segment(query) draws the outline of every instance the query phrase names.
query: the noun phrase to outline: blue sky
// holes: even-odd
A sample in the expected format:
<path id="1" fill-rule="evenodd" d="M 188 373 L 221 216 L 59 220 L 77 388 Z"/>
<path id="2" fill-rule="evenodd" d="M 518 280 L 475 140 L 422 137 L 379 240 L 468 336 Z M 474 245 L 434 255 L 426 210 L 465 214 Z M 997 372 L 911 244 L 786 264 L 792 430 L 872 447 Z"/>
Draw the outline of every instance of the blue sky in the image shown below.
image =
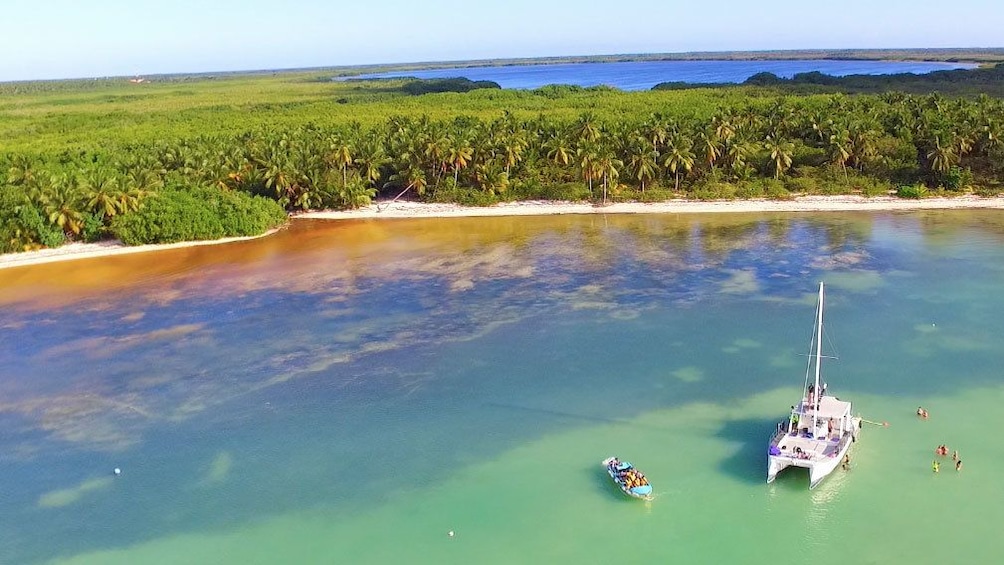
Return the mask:
<path id="1" fill-rule="evenodd" d="M 105 76 L 514 57 L 661 52 L 819 48 L 984 47 L 1004 46 L 1004 3 L 999 0 L 844 0 L 838 3 L 815 0 L 775 0 L 771 2 L 646 0 L 616 2 L 595 0 L 414 0 L 293 0 L 267 2 L 260 0 L 0 0 L 0 14 L 4 23 L 0 37 L 0 81 Z"/>

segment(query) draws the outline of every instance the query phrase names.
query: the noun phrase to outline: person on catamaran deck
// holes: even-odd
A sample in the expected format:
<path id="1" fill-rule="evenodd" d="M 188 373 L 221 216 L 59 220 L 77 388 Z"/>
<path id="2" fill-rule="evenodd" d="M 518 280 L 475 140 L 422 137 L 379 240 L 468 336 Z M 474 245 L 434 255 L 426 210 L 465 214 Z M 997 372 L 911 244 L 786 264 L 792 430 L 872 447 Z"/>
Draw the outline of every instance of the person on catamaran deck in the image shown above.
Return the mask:
<path id="1" fill-rule="evenodd" d="M 795 408 L 792 404 L 791 408 L 790 423 L 789 430 L 792 435 L 797 435 L 797 433 L 799 418 L 798 414 L 794 411 Z"/>

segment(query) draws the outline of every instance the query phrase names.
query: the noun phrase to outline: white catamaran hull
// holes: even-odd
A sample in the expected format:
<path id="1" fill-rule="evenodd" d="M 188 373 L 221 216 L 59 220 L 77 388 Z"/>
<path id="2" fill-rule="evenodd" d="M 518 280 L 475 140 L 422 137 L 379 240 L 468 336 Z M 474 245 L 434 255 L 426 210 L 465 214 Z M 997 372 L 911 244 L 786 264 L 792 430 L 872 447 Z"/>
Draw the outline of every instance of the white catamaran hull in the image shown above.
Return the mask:
<path id="1" fill-rule="evenodd" d="M 767 484 L 772 483 L 780 472 L 789 467 L 801 467 L 809 470 L 809 488 L 813 489 L 817 486 L 840 465 L 850 448 L 852 441 L 856 438 L 860 420 L 856 418 L 851 421 L 857 429 L 850 433 L 851 441 L 845 440 L 834 446 L 826 446 L 824 440 L 806 440 L 822 444 L 823 449 L 819 452 L 811 455 L 808 449 L 803 451 L 799 447 L 799 452 L 768 456 Z M 773 446 L 784 442 L 784 438 L 779 441 L 772 442 Z"/>

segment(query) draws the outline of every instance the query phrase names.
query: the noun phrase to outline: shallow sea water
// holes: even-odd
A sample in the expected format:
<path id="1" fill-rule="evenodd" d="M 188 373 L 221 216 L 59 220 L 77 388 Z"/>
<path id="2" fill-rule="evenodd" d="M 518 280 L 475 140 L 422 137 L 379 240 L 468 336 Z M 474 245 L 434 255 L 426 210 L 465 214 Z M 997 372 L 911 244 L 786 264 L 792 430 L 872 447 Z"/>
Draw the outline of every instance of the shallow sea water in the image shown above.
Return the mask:
<path id="1" fill-rule="evenodd" d="M 1004 423 L 1000 336 L 1004 331 L 1004 213 L 971 211 L 877 213 L 590 216 L 329 222 L 299 221 L 277 236 L 249 242 L 0 270 L 0 533 L 0 563 L 471 563 L 644 561 L 771 563 L 796 553 L 822 563 L 997 562 L 1004 554 L 994 536 L 1004 518 L 996 472 L 1004 463 L 1004 445 L 986 437 Z M 773 485 L 764 485 L 766 439 L 800 392 L 811 334 L 815 287 L 827 282 L 826 349 L 837 358 L 823 364 L 830 389 L 871 421 L 852 451 L 853 464 L 810 492 L 806 474 L 789 469 Z M 611 454 L 629 459 L 649 476 L 658 495 L 649 503 L 627 499 L 610 483 L 598 462 Z M 961 453 L 965 469 L 932 473 L 933 449 L 942 442 Z M 913 415 L 919 404 L 932 413 L 925 422 Z"/>

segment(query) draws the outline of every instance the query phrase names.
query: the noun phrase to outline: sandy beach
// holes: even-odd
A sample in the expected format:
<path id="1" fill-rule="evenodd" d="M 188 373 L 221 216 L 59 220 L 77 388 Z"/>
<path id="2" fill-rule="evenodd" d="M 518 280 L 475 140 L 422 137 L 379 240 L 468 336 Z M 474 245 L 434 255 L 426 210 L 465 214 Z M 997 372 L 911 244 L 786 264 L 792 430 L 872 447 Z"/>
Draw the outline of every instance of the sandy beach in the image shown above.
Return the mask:
<path id="1" fill-rule="evenodd" d="M 383 202 L 354 210 L 342 211 L 321 211 L 296 214 L 295 218 L 342 220 L 349 219 L 432 218 L 576 214 L 748 213 L 771 212 L 864 211 L 938 209 L 1004 209 L 1004 197 L 984 198 L 972 196 L 910 200 L 891 197 L 831 196 L 805 196 L 783 201 L 770 200 L 695 201 L 677 200 L 655 203 L 619 203 L 602 206 L 585 203 L 534 201 L 504 203 L 489 207 L 470 207 L 453 204 L 418 203 L 409 201 Z M 0 255 L 0 269 L 33 265 L 66 260 L 88 258 L 239 241 L 252 238 L 228 238 L 217 240 L 157 245 L 127 246 L 115 241 L 95 243 L 71 243 L 58 248 Z"/>

